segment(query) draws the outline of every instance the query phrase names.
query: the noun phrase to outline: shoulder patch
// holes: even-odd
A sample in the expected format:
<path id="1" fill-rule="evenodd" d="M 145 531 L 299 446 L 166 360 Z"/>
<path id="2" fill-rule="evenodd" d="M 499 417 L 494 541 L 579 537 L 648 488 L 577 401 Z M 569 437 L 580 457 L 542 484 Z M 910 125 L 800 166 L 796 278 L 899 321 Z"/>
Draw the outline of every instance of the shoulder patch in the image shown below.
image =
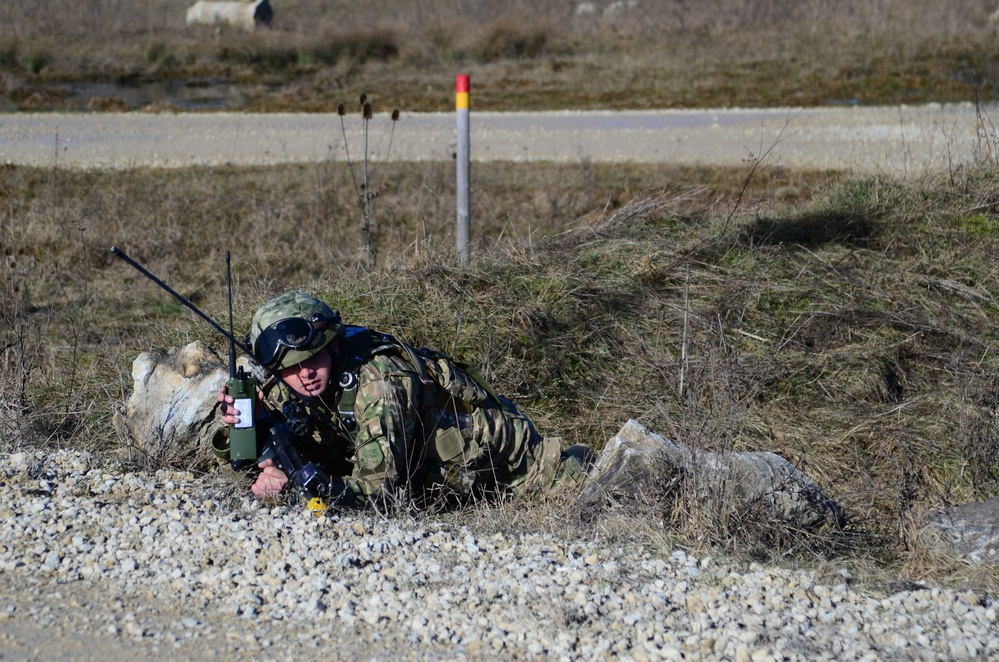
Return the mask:
<path id="1" fill-rule="evenodd" d="M 369 442 L 357 450 L 357 464 L 358 468 L 365 472 L 373 472 L 379 470 L 384 463 L 385 457 L 380 445 L 376 442 Z"/>

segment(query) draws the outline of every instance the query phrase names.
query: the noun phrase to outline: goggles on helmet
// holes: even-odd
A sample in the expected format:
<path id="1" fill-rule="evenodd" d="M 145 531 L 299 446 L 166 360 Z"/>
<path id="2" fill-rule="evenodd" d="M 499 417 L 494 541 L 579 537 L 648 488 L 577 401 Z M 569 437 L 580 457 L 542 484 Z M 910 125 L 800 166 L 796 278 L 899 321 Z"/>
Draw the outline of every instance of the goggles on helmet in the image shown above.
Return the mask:
<path id="1" fill-rule="evenodd" d="M 256 338 L 254 349 L 254 353 L 259 361 L 267 368 L 272 368 L 279 363 L 286 352 L 290 350 L 307 350 L 316 348 L 324 339 L 323 332 L 327 327 L 330 321 L 325 319 L 318 319 L 308 320 L 297 317 L 290 317 L 278 321 L 265 328 Z"/>

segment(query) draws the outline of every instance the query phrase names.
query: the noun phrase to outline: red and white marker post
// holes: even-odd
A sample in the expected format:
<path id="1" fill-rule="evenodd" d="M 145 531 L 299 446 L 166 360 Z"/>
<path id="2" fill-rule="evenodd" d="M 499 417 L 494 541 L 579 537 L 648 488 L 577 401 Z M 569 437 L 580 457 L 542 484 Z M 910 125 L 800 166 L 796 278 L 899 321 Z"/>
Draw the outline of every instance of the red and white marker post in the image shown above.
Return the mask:
<path id="1" fill-rule="evenodd" d="M 470 257 L 470 154 L 469 89 L 469 75 L 456 75 L 456 146 L 457 203 L 456 222 L 457 251 L 460 266 L 468 265 Z"/>

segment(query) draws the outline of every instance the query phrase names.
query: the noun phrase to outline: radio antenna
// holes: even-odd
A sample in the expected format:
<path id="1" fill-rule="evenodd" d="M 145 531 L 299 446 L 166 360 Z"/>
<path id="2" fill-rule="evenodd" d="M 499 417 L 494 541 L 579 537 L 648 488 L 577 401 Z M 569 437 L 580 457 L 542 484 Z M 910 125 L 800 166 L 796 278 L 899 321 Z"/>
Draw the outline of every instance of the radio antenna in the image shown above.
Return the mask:
<path id="1" fill-rule="evenodd" d="M 232 293 L 231 272 L 230 251 L 225 251 L 225 259 L 227 274 L 228 308 L 229 316 L 229 375 L 230 379 L 235 379 L 236 375 L 236 356 L 235 339 L 233 329 Z"/>

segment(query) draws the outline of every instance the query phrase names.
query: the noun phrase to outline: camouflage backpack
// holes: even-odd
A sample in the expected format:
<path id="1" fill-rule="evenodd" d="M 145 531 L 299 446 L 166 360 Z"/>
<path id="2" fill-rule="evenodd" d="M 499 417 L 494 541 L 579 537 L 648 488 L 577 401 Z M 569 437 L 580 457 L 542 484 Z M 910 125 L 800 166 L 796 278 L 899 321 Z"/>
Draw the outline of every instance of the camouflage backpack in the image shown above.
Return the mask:
<path id="1" fill-rule="evenodd" d="M 345 329 L 346 358 L 339 385 L 341 392 L 337 407 L 341 419 L 350 426 L 353 422 L 355 401 L 358 384 L 357 370 L 364 361 L 378 353 L 400 350 L 414 367 L 423 385 L 433 389 L 425 389 L 425 397 L 433 398 L 435 390 L 441 389 L 451 397 L 472 407 L 484 404 L 491 399 L 499 407 L 505 409 L 512 408 L 512 404 L 506 398 L 496 395 L 481 376 L 469 366 L 443 353 L 427 348 L 416 349 L 388 334 L 374 332 L 367 328 L 347 325 Z M 428 408 L 435 403 L 429 399 L 421 405 Z"/>

